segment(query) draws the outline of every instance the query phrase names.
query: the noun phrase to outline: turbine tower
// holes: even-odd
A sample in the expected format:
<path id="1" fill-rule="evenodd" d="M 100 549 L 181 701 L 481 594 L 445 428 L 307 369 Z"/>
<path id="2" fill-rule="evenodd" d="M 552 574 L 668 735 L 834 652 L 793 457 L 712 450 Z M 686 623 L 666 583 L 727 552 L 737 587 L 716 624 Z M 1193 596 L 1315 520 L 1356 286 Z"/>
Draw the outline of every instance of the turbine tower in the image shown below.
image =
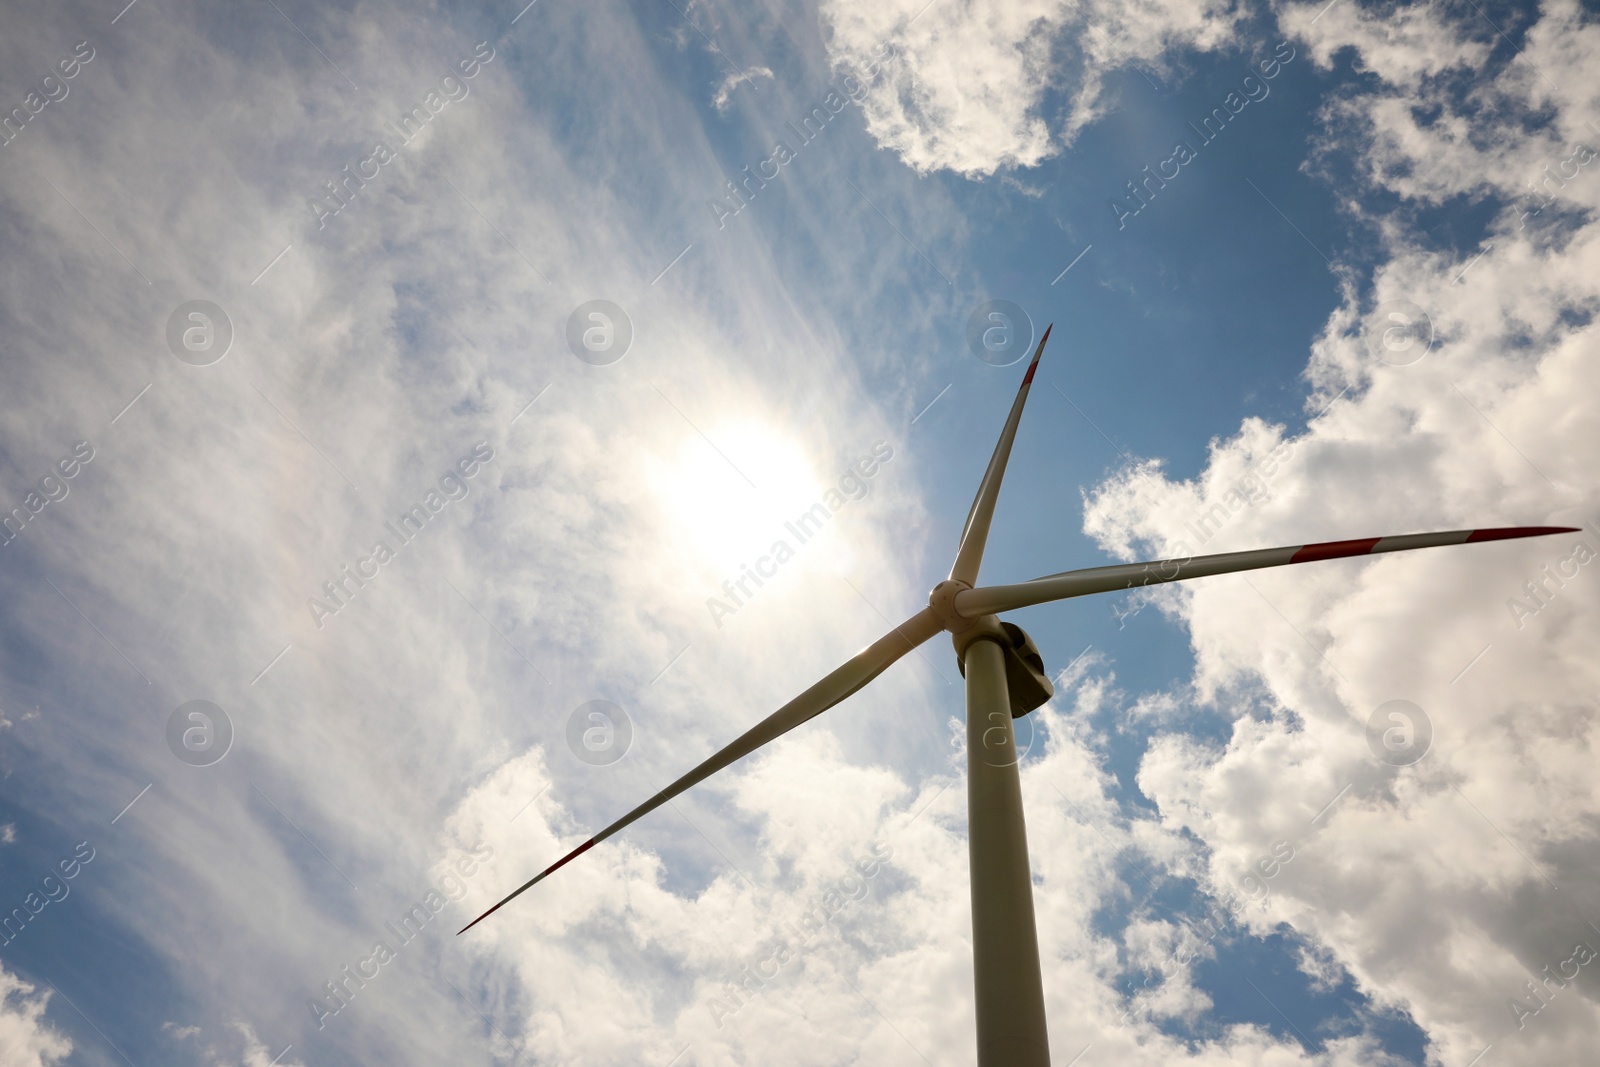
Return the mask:
<path id="1" fill-rule="evenodd" d="M 976 585 L 995 505 L 1025 403 L 1051 329 L 1047 327 L 1028 366 L 965 523 L 950 575 L 933 588 L 926 606 L 712 756 L 507 895 L 457 933 L 464 933 L 561 867 L 701 781 L 847 699 L 904 656 L 940 632 L 950 633 L 966 688 L 970 874 L 978 1064 L 982 1067 L 1049 1067 L 1049 1051 L 1023 808 L 1012 721 L 1040 707 L 1054 694 L 1038 650 L 1021 628 L 997 617 L 1003 612 L 1097 593 L 1255 569 L 1406 550 L 1576 532 L 1569 527 L 1510 527 L 1386 536 L 1078 569 L 1009 585 L 983 587 Z"/>

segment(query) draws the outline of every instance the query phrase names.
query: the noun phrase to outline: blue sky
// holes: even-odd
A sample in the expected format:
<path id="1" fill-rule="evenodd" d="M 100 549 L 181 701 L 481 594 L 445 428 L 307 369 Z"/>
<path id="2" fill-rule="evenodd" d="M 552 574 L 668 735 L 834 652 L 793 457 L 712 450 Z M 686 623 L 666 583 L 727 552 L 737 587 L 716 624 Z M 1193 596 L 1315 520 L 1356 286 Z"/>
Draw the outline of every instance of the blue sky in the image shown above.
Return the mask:
<path id="1" fill-rule="evenodd" d="M 1264 572 L 1020 611 L 1056 679 L 1057 697 L 1019 728 L 1050 1032 L 1056 1062 L 1456 1065 L 1579 1061 L 1596 1021 L 1595 692 L 1595 414 L 1600 112 L 1590 81 L 1600 31 L 1584 6 L 965 2 L 368 7 L 271 3 L 226 9 L 147 1 L 0 8 L 0 103 L 20 110 L 0 151 L 0 501 L 20 512 L 0 560 L 0 903 L 27 918 L 0 948 L 0 1058 L 8 1064 L 968 1063 L 974 1059 L 960 674 L 938 637 L 839 708 L 662 809 L 458 939 L 468 919 L 919 608 L 942 576 L 1023 368 L 973 351 L 968 321 L 992 300 L 1023 308 L 1032 339 L 1053 323 L 991 532 L 983 580 L 1012 581 L 1104 562 L 1456 527 L 1565 523 L 1581 534 Z M 1432 728 L 1426 754 L 1397 767 L 1368 740 L 1402 699 Z M 730 991 L 820 906 L 835 913 L 747 1003 Z M 626 351 L 577 351 L 595 300 L 627 317 Z M 192 723 L 230 733 L 225 754 L 179 757 Z M 840 504 L 804 544 L 787 527 L 833 489 Z M 790 552 L 735 602 L 728 590 L 783 541 Z M 1396 308 L 1426 342 L 1384 347 Z M 1217 108 L 1231 117 L 1211 140 L 1194 129 Z"/>

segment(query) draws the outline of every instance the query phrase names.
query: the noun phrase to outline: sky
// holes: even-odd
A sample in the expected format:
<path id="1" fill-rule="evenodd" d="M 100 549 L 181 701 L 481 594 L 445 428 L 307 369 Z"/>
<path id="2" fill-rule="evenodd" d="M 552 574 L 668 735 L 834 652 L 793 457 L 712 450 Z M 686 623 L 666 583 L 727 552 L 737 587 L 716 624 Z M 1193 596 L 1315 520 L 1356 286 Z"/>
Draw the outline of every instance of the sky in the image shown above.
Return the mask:
<path id="1" fill-rule="evenodd" d="M 653 813 L 460 937 L 471 918 L 919 609 L 942 578 L 1033 343 L 1053 324 L 997 507 L 983 584 L 1115 562 L 1432 530 L 1553 523 L 1578 533 L 1254 572 L 1020 610 L 1057 692 L 1017 727 L 1051 1050 L 1057 1064 L 1482 1065 L 1582 1062 L 1600 1018 L 1600 792 L 1595 789 L 1600 445 L 1599 10 L 1592 4 L 927 0 L 484 4 L 69 2 L 0 7 L 0 735 L 0 1061 L 7 1067 L 339 1067 L 358 1064 L 965 1064 L 975 1062 L 961 673 L 938 636 L 846 702 Z"/>

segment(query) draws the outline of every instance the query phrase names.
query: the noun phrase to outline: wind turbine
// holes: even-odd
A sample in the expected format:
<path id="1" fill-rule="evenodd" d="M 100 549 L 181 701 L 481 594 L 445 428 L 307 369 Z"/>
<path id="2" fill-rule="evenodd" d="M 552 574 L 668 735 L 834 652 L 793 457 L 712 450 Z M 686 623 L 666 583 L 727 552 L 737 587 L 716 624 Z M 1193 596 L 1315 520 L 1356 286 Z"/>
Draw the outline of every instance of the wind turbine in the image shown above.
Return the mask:
<path id="1" fill-rule="evenodd" d="M 1024 817 L 1012 721 L 1043 705 L 1054 694 L 1038 650 L 1021 628 L 997 618 L 1003 612 L 1102 592 L 1247 570 L 1406 550 L 1576 532 L 1568 527 L 1506 527 L 1377 537 L 1079 569 L 1011 585 L 980 587 L 976 584 L 997 497 L 1029 390 L 1051 330 L 1047 327 L 1030 362 L 966 520 L 950 575 L 934 587 L 925 607 L 712 756 L 506 896 L 458 933 L 466 931 L 560 868 L 701 781 L 838 704 L 868 684 L 892 664 L 940 632 L 950 632 L 966 687 L 970 872 L 978 1062 L 981 1067 L 1049 1067 L 1049 1054 Z"/>

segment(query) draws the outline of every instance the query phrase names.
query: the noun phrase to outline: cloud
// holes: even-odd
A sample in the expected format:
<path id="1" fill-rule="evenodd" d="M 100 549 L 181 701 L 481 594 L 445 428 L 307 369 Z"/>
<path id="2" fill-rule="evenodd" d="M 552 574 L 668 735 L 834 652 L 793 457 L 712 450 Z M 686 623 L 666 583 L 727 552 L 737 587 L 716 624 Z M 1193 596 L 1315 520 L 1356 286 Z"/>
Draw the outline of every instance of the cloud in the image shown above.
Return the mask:
<path id="1" fill-rule="evenodd" d="M 288 1046 L 274 1055 L 260 1040 L 251 1024 L 236 1020 L 226 1027 L 230 1032 L 219 1040 L 203 1043 L 203 1053 L 212 1067 L 305 1067 L 298 1057 L 287 1055 L 291 1050 Z M 160 1028 L 179 1042 L 202 1036 L 203 1030 L 200 1026 L 179 1026 L 168 1020 Z"/>
<path id="2" fill-rule="evenodd" d="M 1482 22 L 1441 19 L 1426 7 L 1397 6 L 1380 18 L 1357 3 L 1342 2 L 1330 4 L 1296 4 L 1283 6 L 1278 20 L 1282 29 L 1308 45 L 1312 59 L 1325 68 L 1331 66 L 1335 56 L 1347 50 L 1359 70 L 1374 75 L 1389 84 L 1418 89 L 1425 80 L 1451 70 L 1478 70 L 1493 49 L 1492 27 Z"/>
<path id="3" fill-rule="evenodd" d="M 1284 12 L 1321 64 L 1347 49 L 1378 81 L 1329 103 L 1327 153 L 1355 144 L 1364 186 L 1347 194 L 1353 220 L 1378 228 L 1385 250 L 1368 287 L 1347 287 L 1307 364 L 1309 422 L 1302 433 L 1253 419 L 1213 448 L 1195 479 L 1172 479 L 1158 462 L 1129 467 L 1090 493 L 1084 528 L 1118 555 L 1204 552 L 1428 529 L 1549 523 L 1583 526 L 1581 533 L 1505 546 L 1445 550 L 1201 580 L 1161 600 L 1188 628 L 1196 658 L 1190 700 L 1236 718 L 1224 745 L 1180 734 L 1158 740 L 1144 757 L 1138 780 L 1168 826 L 1203 841 L 1213 878 L 1248 869 L 1266 841 L 1290 840 L 1296 853 L 1251 926 L 1260 933 L 1285 922 L 1312 941 L 1303 967 L 1323 985 L 1335 960 L 1376 1003 L 1406 1010 L 1427 1033 L 1439 1062 L 1468 1062 L 1492 1042 L 1495 1056 L 1522 1063 L 1582 1059 L 1600 1014 L 1600 976 L 1574 959 L 1575 944 L 1600 949 L 1600 900 L 1594 860 L 1600 805 L 1588 768 L 1599 754 L 1592 647 L 1600 631 L 1600 571 L 1581 561 L 1600 546 L 1600 416 L 1582 398 L 1600 390 L 1600 343 L 1591 319 L 1600 302 L 1600 169 L 1576 163 L 1578 145 L 1596 146 L 1594 94 L 1581 66 L 1600 44 L 1600 29 L 1570 4 L 1549 4 L 1527 30 L 1521 53 L 1487 62 L 1489 32 L 1473 13 L 1413 8 L 1394 18 L 1345 3 L 1312 24 L 1318 5 Z M 1418 704 L 1433 723 L 1433 751 L 1411 768 L 1385 767 L 1369 748 L 1365 724 L 1381 703 L 1400 697 Z M 1441 248 L 1410 212 L 1464 193 L 1498 209 L 1477 247 Z M 1385 360 L 1375 313 L 1394 300 L 1422 310 L 1434 341 L 1419 360 Z M 1229 496 L 1285 443 L 1288 455 L 1247 504 Z M 1382 193 L 1401 198 L 1396 213 L 1360 207 Z"/>
<path id="4" fill-rule="evenodd" d="M 725 112 L 730 104 L 733 91 L 741 84 L 755 85 L 759 78 L 770 80 L 774 77 L 772 70 L 764 66 L 752 66 L 743 69 L 729 72 L 719 86 L 713 100 L 713 105 L 718 112 Z"/>
<path id="5" fill-rule="evenodd" d="M 980 0 L 976 3 L 906 0 L 868 6 L 829 1 L 822 6 L 830 59 L 840 73 L 883 66 L 862 102 L 869 135 L 919 173 L 947 169 L 970 178 L 1035 166 L 1070 145 L 1079 132 L 1105 110 L 1104 83 L 1110 73 L 1143 63 L 1161 70 L 1165 55 L 1177 49 L 1215 49 L 1228 42 L 1242 14 L 1234 3 L 1217 0 L 1199 4 L 1170 0 L 1144 0 L 1140 3 Z M 1066 98 L 1066 106 L 1052 106 L 1047 95 L 1055 90 Z"/>
<path id="6" fill-rule="evenodd" d="M 569 711 L 602 694 L 639 714 L 640 744 L 604 790 L 559 746 L 548 773 L 586 825 L 748 720 L 751 704 L 806 683 L 887 627 L 869 613 L 797 633 L 795 618 L 827 619 L 861 598 L 898 606 L 924 521 L 913 464 L 899 460 L 721 631 L 707 617 L 704 598 L 781 533 L 793 493 L 763 456 L 798 451 L 826 483 L 894 425 L 865 389 L 839 402 L 866 370 L 783 270 L 761 230 L 720 238 L 699 205 L 723 180 L 700 113 L 665 90 L 638 25 L 606 14 L 558 13 L 534 40 L 577 40 L 561 70 L 494 36 L 495 57 L 377 177 L 341 185 L 348 203 L 322 226 L 306 205 L 393 133 L 388 125 L 484 38 L 426 18 L 301 25 L 362 88 L 361 98 L 270 6 L 222 25 L 176 15 L 160 36 L 125 33 L 146 11 L 136 5 L 39 124 L 5 150 L 0 229 L 30 267 L 0 301 L 24 351 L 7 369 L 5 484 L 29 484 L 77 440 L 93 440 L 97 458 L 7 552 L 0 585 L 38 613 L 40 633 L 6 643 L 6 708 L 46 706 L 6 730 L 11 793 L 63 823 L 99 826 L 130 857 L 125 868 L 80 876 L 73 893 L 195 1000 L 193 1020 L 218 1034 L 240 1002 L 263 1006 L 255 1030 L 311 1060 L 320 1046 L 373 1060 L 450 1059 L 483 1025 L 446 982 L 462 982 L 443 918 L 353 1006 L 320 1030 L 307 1003 L 431 883 L 434 860 L 458 845 L 442 828 L 466 786 L 563 732 Z M 342 574 L 477 441 L 496 456 L 375 578 L 358 583 Z M 624 304 L 640 330 L 634 350 L 612 367 L 583 363 L 567 348 L 567 318 L 597 290 Z M 233 717 L 235 746 L 214 768 L 180 765 L 161 731 L 175 707 L 201 693 Z M 168 351 L 166 321 L 182 302 L 203 297 L 224 306 L 235 342 L 221 361 L 197 368 Z M 620 90 L 665 100 L 666 112 L 617 111 L 564 143 L 565 107 Z M 61 4 L 0 46 L 24 55 L 110 16 Z M 682 502 L 689 490 L 724 513 L 759 517 L 759 539 L 731 543 Z M 306 602 L 341 578 L 346 606 L 319 627 Z M 852 545 L 858 593 L 834 571 L 825 538 Z M 754 489 L 707 443 L 752 440 L 767 447 L 738 452 Z M 660 197 L 696 210 L 681 231 L 660 226 Z M 95 305 L 95 314 L 56 315 L 65 290 Z M 639 152 L 677 161 L 668 174 L 638 172 Z M 860 258 L 864 238 L 832 242 L 829 254 Z M 193 181 L 168 180 L 171 159 L 187 159 Z M 254 1058 L 254 1037 L 243 1050 L 221 1041 L 222 1058 Z M 521 832 L 506 816 L 491 843 Z M 529 36 L 542 4 L 515 27 Z"/>
<path id="7" fill-rule="evenodd" d="M 924 457 L 907 447 L 823 534 L 852 550 L 806 549 L 719 631 L 703 603 L 874 439 L 903 434 L 905 397 L 931 350 L 953 302 L 899 269 L 897 243 L 840 227 L 833 130 L 779 178 L 793 203 L 765 230 L 766 194 L 727 229 L 665 222 L 661 204 L 701 205 L 727 178 L 702 116 L 676 98 L 637 25 L 604 12 L 538 5 L 517 26 L 550 52 L 495 35 L 496 57 L 376 179 L 342 185 L 349 203 L 322 227 L 306 206 L 483 36 L 419 18 L 330 17 L 304 27 L 329 61 L 268 7 L 224 23 L 167 14 L 162 33 L 108 36 L 102 53 L 6 156 L 0 228 L 22 264 L 2 298 L 18 354 L 7 370 L 5 484 L 26 484 L 85 434 L 102 452 L 0 575 L 28 635 L 7 646 L 6 707 L 44 706 L 6 729 L 17 794 L 63 821 L 100 826 L 149 786 L 114 827 L 125 863 L 74 885 L 105 926 L 148 951 L 214 1020 L 217 1061 L 258 1067 L 278 1042 L 376 1063 L 533 1049 L 553 1059 L 668 1063 L 686 1043 L 742 1063 L 966 1057 L 972 1036 L 963 792 L 937 669 L 912 656 L 838 712 L 643 823 L 458 942 L 450 928 L 883 632 L 872 607 L 915 603 L 929 526 Z M 1520 644 L 1502 605 L 1538 567 L 1497 573 L 1495 648 L 1471 670 L 1529 691 L 1514 713 L 1447 684 L 1410 696 L 1492 748 L 1402 777 L 1369 765 L 1359 725 L 1417 664 L 1446 682 L 1478 648 L 1472 608 L 1492 546 L 1352 570 L 1307 570 L 1262 591 L 1353 679 L 1365 657 L 1388 671 L 1365 691 L 1339 685 L 1274 610 L 1220 602 L 1204 583 L 1161 604 L 1190 622 L 1200 663 L 1193 692 L 1129 695 L 1089 656 L 1037 722 L 1047 741 L 1024 775 L 1057 1045 L 1136 1063 L 1382 1063 L 1372 1033 L 1331 1038 L 1316 1057 L 1260 1026 L 1216 1027 L 1191 1044 L 1158 1027 L 1202 1020 L 1207 991 L 1184 969 L 1154 987 L 1149 1013 L 1119 1028 L 1134 967 L 1196 948 L 1119 874 L 1125 861 L 1222 891 L 1281 837 L 1305 845 L 1250 931 L 1280 916 L 1317 942 L 1307 964 L 1325 984 L 1347 967 L 1381 1005 L 1407 1005 L 1454 1050 L 1468 1048 L 1465 999 L 1549 961 L 1544 943 L 1506 926 L 1535 880 L 1494 837 L 1456 797 L 1467 796 L 1567 888 L 1586 833 L 1588 587 L 1572 581 L 1530 619 L 1549 645 Z M 1587 230 L 1548 230 L 1552 207 L 1474 266 L 1401 233 L 1374 289 L 1335 313 L 1310 369 L 1317 403 L 1334 403 L 1304 436 L 1257 419 L 1220 444 L 1193 485 L 1144 467 L 1093 496 L 1089 527 L 1129 550 L 1176 536 L 1222 504 L 1207 550 L 1362 524 L 1528 516 L 1549 502 L 1501 431 L 1560 486 L 1589 484 L 1589 339 L 1575 325 L 1595 273 Z M 1005 8 L 936 3 L 925 11 L 827 8 L 839 71 L 887 48 L 889 77 L 864 99 L 871 134 L 917 169 L 981 175 L 1046 159 L 1098 112 L 1105 73 L 1170 48 L 1220 47 L 1236 16 L 1221 7 Z M 1369 132 L 1368 168 L 1419 201 L 1477 188 L 1470 152 L 1403 114 L 1450 56 L 1417 57 L 1372 100 L 1341 100 L 1329 118 Z M 1223 741 L 1177 737 L 1153 747 L 1141 774 L 1161 816 L 1118 808 L 1094 714 L 1179 725 L 1208 694 L 1253 701 L 1257 680 L 1289 712 L 1252 716 Z M 480 838 L 498 858 L 324 1030 L 305 1005 Z M 375 580 L 347 583 L 340 613 L 317 627 L 306 604 L 480 438 L 496 458 Z M 1358 335 L 1372 302 L 1406 297 L 1430 309 L 1446 345 L 1412 368 L 1372 368 Z M 173 707 L 202 693 L 235 715 L 237 747 L 213 769 L 178 765 L 159 734 Z M 235 348 L 210 368 L 181 363 L 166 349 L 165 322 L 178 303 L 204 295 L 234 315 Z M 600 696 L 635 714 L 636 747 L 605 771 L 580 762 L 562 744 L 568 714 Z M 638 331 L 626 359 L 598 368 L 567 351 L 567 317 L 597 295 L 624 304 Z M 44 54 L 105 14 L 61 4 L 0 50 Z M 743 982 L 819 906 L 834 920 L 756 992 Z M 1587 85 L 1560 52 L 1582 27 L 1553 15 L 1534 35 L 1540 67 Z M 955 245 L 964 224 L 934 188 L 899 207 Z M 1570 1046 L 1583 991 L 1568 991 L 1536 1020 L 1541 1039 Z M 1420 886 L 1474 933 L 1460 962 Z M 817 102 L 770 79 L 771 115 L 802 115 Z M 1554 90 L 1509 67 L 1495 81 L 1544 107 Z M 851 329 L 884 342 L 856 346 L 821 307 L 861 308 Z M 1301 826 L 1360 769 L 1341 804 L 1304 834 Z M 1366 21 L 1329 16 L 1326 30 L 1380 36 Z M 260 1005 L 264 1018 L 225 1032 L 238 1003 Z M 1226 494 L 1254 477 L 1267 487 L 1236 509 Z M 1292 437 L 1294 453 L 1267 475 L 1264 460 Z M 827 266 L 806 282 L 808 238 Z M 1548 804 L 1517 791 L 1536 772 Z M 877 843 L 894 854 L 866 879 Z M 1403 805 L 1415 826 L 1377 818 Z"/>
<path id="8" fill-rule="evenodd" d="M 759 862 L 723 858 L 711 880 L 680 888 L 666 858 L 624 835 L 589 852 L 473 931 L 473 949 L 496 976 L 468 993 L 475 1001 L 505 1005 L 513 1048 L 529 1056 L 616 1061 L 683 1054 L 697 1062 L 941 1062 L 970 1050 L 973 1029 L 962 751 L 950 753 L 951 774 L 914 785 L 884 768 L 848 763 L 829 733 L 805 729 L 703 787 L 725 798 L 760 838 Z M 1176 1021 L 1201 1024 L 1211 1000 L 1195 983 L 1195 963 L 1215 955 L 1211 943 L 1245 936 L 1233 919 L 1182 927 L 1153 916 L 1117 873 L 1123 862 L 1158 871 L 1199 873 L 1203 857 L 1157 818 L 1119 813 L 1087 719 L 1100 710 L 1121 714 L 1114 678 L 1086 663 L 1062 678 L 1062 697 L 1038 712 L 1034 727 L 1043 738 L 1024 765 L 1023 779 L 1052 1042 L 1066 1056 L 1090 1043 L 1104 1055 L 1132 1064 L 1391 1064 L 1375 1037 L 1361 1032 L 1330 1040 L 1316 1057 L 1253 1026 L 1206 1027 L 1191 1045 L 1166 1031 Z M 465 797 L 451 819 L 452 833 L 465 839 L 490 832 L 537 791 L 542 798 L 520 818 L 523 836 L 502 858 L 510 873 L 535 871 L 576 843 L 569 814 L 547 786 L 546 754 L 534 749 L 501 767 Z M 1096 915 L 1132 904 L 1132 920 L 1115 934 L 1097 932 Z M 697 815 L 664 809 L 651 818 L 678 821 L 727 842 Z M 473 887 L 473 908 L 493 902 L 498 886 Z"/>
<path id="9" fill-rule="evenodd" d="M 7 1067 L 48 1067 L 61 1061 L 74 1050 L 72 1042 L 45 1024 L 43 1016 L 51 994 L 47 992 L 36 992 L 36 988 L 0 966 L 0 1050 L 4 1051 Z"/>

